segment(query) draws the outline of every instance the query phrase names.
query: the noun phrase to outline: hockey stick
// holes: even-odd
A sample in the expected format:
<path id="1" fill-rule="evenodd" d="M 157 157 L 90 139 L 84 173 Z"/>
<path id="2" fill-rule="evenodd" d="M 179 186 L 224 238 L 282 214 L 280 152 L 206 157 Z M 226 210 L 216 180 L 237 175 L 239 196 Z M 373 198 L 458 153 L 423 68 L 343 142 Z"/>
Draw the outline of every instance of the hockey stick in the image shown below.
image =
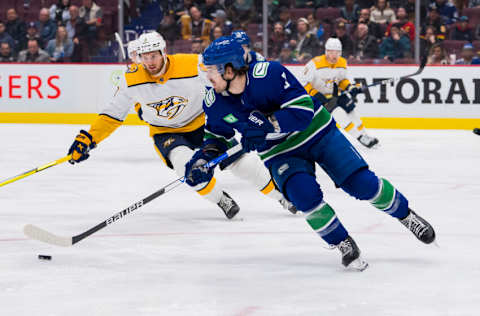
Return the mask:
<path id="1" fill-rule="evenodd" d="M 121 38 L 118 32 L 115 32 L 115 38 L 117 42 L 119 45 L 119 49 L 121 53 L 122 57 L 125 62 L 127 62 L 127 60 L 125 52 L 123 43 Z"/>
<path id="2" fill-rule="evenodd" d="M 374 86 L 386 84 L 393 82 L 400 81 L 404 79 L 412 77 L 421 74 L 426 64 L 427 60 L 427 54 L 424 54 L 421 61 L 418 69 L 413 73 L 405 76 L 394 78 L 394 77 L 379 81 L 362 87 L 362 92 L 363 92 L 369 88 Z"/>
<path id="3" fill-rule="evenodd" d="M 54 245 L 65 247 L 68 247 L 73 245 L 107 226 L 112 224 L 158 197 L 171 190 L 172 190 L 185 181 L 185 177 L 180 177 L 148 196 L 134 203 L 121 211 L 116 213 L 97 225 L 82 233 L 71 237 L 62 237 L 47 231 L 37 226 L 30 224 L 24 225 L 24 234 L 30 238 Z M 241 150 L 241 145 L 236 145 L 220 156 L 205 164 L 205 167 L 212 167 Z"/>
<path id="4" fill-rule="evenodd" d="M 7 179 L 1 182 L 0 183 L 0 187 L 16 181 L 24 178 L 41 171 L 54 166 L 62 163 L 71 159 L 71 155 L 66 156 L 38 167 L 27 171 L 20 174 Z"/>

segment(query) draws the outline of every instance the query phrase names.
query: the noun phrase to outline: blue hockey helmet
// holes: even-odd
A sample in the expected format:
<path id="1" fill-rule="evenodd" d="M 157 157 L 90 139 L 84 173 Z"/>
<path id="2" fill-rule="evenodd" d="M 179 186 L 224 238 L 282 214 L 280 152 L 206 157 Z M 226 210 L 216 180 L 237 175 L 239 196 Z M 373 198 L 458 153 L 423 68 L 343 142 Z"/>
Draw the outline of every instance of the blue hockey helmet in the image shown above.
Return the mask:
<path id="1" fill-rule="evenodd" d="M 233 31 L 231 35 L 239 44 L 244 45 L 250 45 L 250 39 L 245 31 L 241 30 L 235 30 L 237 31 Z"/>
<path id="2" fill-rule="evenodd" d="M 212 65 L 216 65 L 219 73 L 223 75 L 225 71 L 225 64 L 232 64 L 234 69 L 240 69 L 243 67 L 247 66 L 247 65 L 244 59 L 244 51 L 241 45 L 233 38 L 229 36 L 222 36 L 214 41 L 207 47 L 203 53 L 203 63 L 207 66 Z"/>

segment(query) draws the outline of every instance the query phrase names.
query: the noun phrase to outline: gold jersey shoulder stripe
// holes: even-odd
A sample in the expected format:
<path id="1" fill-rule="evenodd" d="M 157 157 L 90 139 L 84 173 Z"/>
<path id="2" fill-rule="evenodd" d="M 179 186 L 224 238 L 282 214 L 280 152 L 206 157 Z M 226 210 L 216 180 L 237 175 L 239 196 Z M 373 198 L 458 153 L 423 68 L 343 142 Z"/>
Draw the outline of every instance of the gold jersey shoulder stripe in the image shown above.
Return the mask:
<path id="1" fill-rule="evenodd" d="M 345 58 L 341 57 L 340 56 L 336 64 L 332 66 L 327 60 L 325 55 L 321 55 L 314 58 L 313 61 L 315 65 L 316 69 L 325 68 L 345 68 L 345 70 L 347 66 L 347 62 Z"/>

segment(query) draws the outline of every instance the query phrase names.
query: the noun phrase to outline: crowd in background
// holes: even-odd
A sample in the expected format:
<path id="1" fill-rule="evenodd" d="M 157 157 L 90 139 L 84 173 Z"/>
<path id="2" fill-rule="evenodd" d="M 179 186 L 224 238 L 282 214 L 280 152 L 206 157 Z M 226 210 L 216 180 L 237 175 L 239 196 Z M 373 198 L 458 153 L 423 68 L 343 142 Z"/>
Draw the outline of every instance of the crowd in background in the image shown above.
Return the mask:
<path id="1" fill-rule="evenodd" d="M 331 36 L 339 38 L 343 47 L 343 55 L 351 63 L 413 63 L 415 36 L 415 0 L 374 1 L 362 0 L 268 0 L 268 58 L 287 64 L 306 63 L 313 57 L 324 53 L 324 42 Z M 115 25 L 105 23 L 103 5 L 114 9 L 119 0 L 39 0 L 43 6 L 38 8 L 38 12 L 18 13 L 18 6 L 7 8 L 0 16 L 0 62 L 81 62 L 104 61 L 113 62 L 118 60 L 118 47 L 113 39 Z M 252 39 L 251 48 L 263 55 L 262 0 L 125 0 L 125 11 L 124 18 L 126 29 L 139 33 L 154 28 L 167 40 L 169 53 L 184 52 L 200 53 L 213 40 L 223 35 L 229 35 L 233 30 L 244 29 Z M 480 0 L 425 0 L 420 3 L 421 10 L 420 55 L 428 54 L 428 64 L 480 64 L 478 53 L 480 49 Z M 19 0 L 24 7 L 35 2 L 28 0 Z M 110 12 L 113 17 L 117 14 Z"/>

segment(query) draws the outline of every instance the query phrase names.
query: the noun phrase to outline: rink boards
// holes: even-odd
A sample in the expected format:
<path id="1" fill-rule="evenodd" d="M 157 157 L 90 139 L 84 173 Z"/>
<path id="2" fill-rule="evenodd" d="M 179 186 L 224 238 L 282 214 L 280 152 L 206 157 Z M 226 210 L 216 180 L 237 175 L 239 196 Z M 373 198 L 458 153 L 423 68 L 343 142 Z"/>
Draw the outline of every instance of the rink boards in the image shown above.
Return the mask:
<path id="1" fill-rule="evenodd" d="M 108 64 L 2 64 L 0 68 L 0 123 L 48 123 L 71 124 L 89 124 L 107 103 L 114 93 L 125 69 L 125 65 Z M 388 85 L 381 85 L 370 88 L 366 94 L 358 96 L 359 110 L 367 127 L 374 128 L 427 129 L 470 129 L 480 125 L 480 85 L 479 68 L 472 66 L 427 66 L 420 75 Z M 350 66 L 348 70 L 349 78 L 361 84 L 368 84 L 388 78 L 403 76 L 417 71 L 416 65 L 367 65 L 362 66 Z M 134 125 L 142 124 L 133 112 L 133 103 L 131 113 L 124 124 Z M 288 68 L 298 77 L 302 75 L 303 66 L 289 65 Z"/>

